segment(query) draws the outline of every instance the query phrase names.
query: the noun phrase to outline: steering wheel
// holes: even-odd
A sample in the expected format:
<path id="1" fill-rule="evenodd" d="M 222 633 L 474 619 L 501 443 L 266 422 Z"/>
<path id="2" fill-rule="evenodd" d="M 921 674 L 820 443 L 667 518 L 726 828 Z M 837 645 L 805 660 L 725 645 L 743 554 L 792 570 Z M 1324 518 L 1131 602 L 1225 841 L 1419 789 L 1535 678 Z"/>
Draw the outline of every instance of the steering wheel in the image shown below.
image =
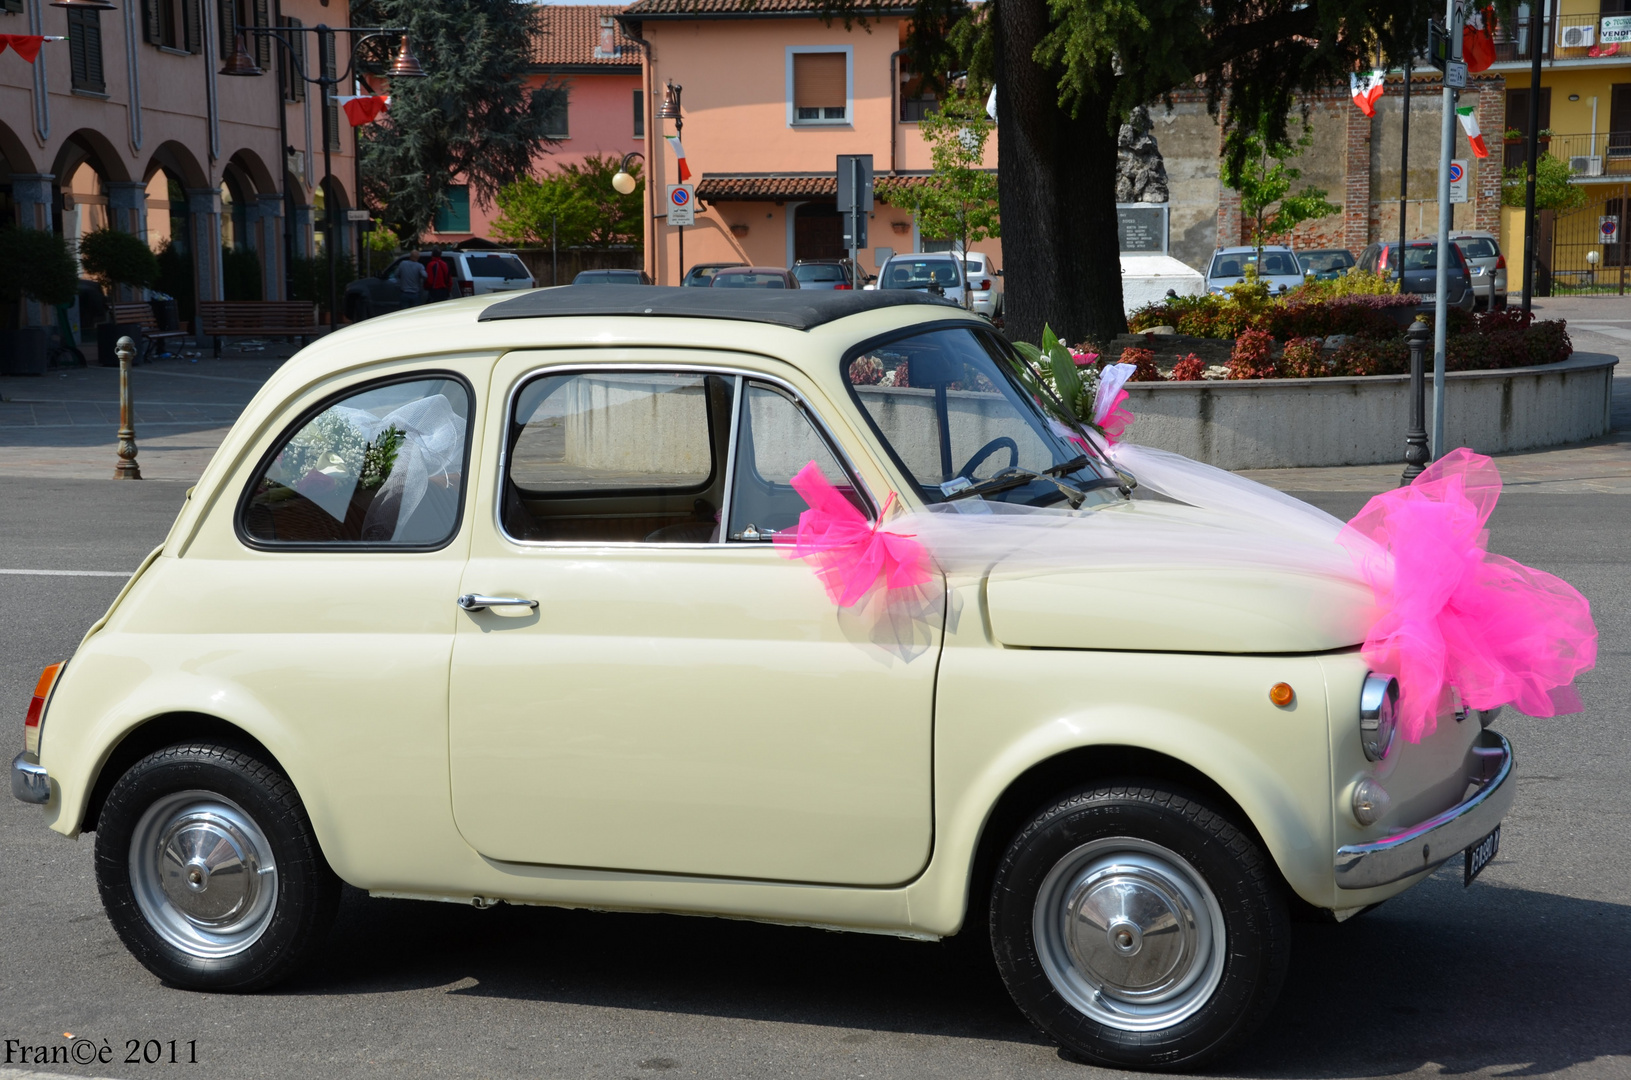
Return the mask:
<path id="1" fill-rule="evenodd" d="M 1005 448 L 1009 451 L 1010 459 L 1007 469 L 1017 468 L 1019 456 L 1018 446 L 1013 438 L 1006 436 L 1000 436 L 993 439 L 980 448 L 958 472 L 957 477 L 972 480 L 976 467 L 998 450 Z"/>

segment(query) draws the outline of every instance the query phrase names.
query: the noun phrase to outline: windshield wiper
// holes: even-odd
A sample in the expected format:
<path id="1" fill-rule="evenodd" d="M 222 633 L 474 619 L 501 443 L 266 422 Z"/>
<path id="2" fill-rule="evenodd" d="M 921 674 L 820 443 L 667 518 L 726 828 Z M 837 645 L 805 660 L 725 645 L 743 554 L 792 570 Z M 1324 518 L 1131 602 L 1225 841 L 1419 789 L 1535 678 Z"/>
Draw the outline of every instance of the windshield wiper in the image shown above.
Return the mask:
<path id="1" fill-rule="evenodd" d="M 1061 475 L 1079 470 L 1091 462 L 1085 455 L 1038 472 L 1017 467 L 1011 467 L 986 480 L 971 484 L 946 495 L 943 501 L 949 502 L 969 497 L 995 493 L 1023 486 L 1040 480 L 1051 484 L 1062 493 L 1073 509 L 1079 509 L 1089 492 L 1103 486 L 1122 486 L 1120 481 L 1107 478 L 1098 478 L 1085 484 L 1073 485 L 1059 479 Z"/>

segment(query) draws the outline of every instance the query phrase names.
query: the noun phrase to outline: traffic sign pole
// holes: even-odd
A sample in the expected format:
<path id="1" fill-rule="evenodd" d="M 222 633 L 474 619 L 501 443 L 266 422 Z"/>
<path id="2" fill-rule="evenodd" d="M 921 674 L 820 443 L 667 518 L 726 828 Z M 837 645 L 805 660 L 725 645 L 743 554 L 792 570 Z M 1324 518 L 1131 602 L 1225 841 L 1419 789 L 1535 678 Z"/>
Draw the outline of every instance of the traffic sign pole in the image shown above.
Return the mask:
<path id="1" fill-rule="evenodd" d="M 1449 242 L 1448 235 L 1452 225 L 1451 170 L 1457 122 L 1455 112 L 1457 95 L 1450 72 L 1459 68 L 1463 85 L 1465 81 L 1465 67 L 1462 61 L 1462 35 L 1463 17 L 1458 0 L 1447 0 L 1446 26 L 1448 33 L 1449 55 L 1443 89 L 1439 184 L 1438 189 L 1439 213 L 1435 289 L 1434 342 L 1432 459 L 1436 460 L 1444 454 L 1444 403 L 1447 333 Z M 1401 281 L 1404 268 L 1405 251 L 1400 251 Z"/>

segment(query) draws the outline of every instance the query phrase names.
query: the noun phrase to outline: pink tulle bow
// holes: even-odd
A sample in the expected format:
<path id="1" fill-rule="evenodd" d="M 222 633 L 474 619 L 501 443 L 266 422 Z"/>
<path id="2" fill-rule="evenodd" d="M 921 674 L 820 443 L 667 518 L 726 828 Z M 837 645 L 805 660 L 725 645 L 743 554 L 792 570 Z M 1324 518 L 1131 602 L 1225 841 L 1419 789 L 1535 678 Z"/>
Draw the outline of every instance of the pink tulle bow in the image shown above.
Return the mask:
<path id="1" fill-rule="evenodd" d="M 1098 424 L 1109 443 L 1113 445 L 1120 441 L 1135 419 L 1132 413 L 1124 404 L 1129 396 L 1125 389 L 1119 389 Z"/>
<path id="2" fill-rule="evenodd" d="M 1093 409 L 1092 421 L 1104 434 L 1108 444 L 1114 445 L 1122 439 L 1134 420 L 1133 414 L 1124 405 L 1129 395 L 1123 386 L 1136 372 L 1136 365 L 1119 363 L 1107 366 L 1101 374 Z"/>
<path id="3" fill-rule="evenodd" d="M 1586 598 L 1559 578 L 1487 552 L 1485 525 L 1498 500 L 1502 481 L 1492 460 L 1462 447 L 1432 464 L 1408 486 L 1375 496 L 1344 529 L 1339 541 L 1351 552 L 1378 599 L 1379 615 L 1363 644 L 1362 655 L 1375 671 L 1397 676 L 1401 685 L 1399 733 L 1412 743 L 1433 732 L 1453 688 L 1467 707 L 1486 710 L 1507 704 L 1536 717 L 1580 711 L 1582 704 L 1571 682 L 1596 663 L 1597 633 Z"/>
<path id="4" fill-rule="evenodd" d="M 801 514 L 796 532 L 783 532 L 773 538 L 786 557 L 809 560 L 834 603 L 848 608 L 860 600 L 882 575 L 887 589 L 897 589 L 924 584 L 932 580 L 923 546 L 910 537 L 878 528 L 824 477 L 813 460 L 791 479 L 792 486 L 811 508 Z"/>

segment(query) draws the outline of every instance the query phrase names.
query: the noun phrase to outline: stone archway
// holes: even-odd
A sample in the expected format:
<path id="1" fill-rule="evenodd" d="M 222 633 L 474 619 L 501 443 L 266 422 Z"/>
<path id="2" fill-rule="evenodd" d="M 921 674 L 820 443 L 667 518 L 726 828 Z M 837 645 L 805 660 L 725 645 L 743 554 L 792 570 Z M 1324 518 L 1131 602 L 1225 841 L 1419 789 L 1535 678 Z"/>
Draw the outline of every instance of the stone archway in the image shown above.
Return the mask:
<path id="1" fill-rule="evenodd" d="M 285 265 L 283 226 L 284 199 L 269 168 L 253 150 L 244 149 L 232 154 L 223 170 L 221 186 L 223 240 L 224 256 L 231 265 L 224 287 L 228 299 L 281 299 L 284 293 Z M 249 293 L 247 256 L 252 253 L 257 265 L 252 297 Z"/>
<path id="2" fill-rule="evenodd" d="M 55 179 L 51 227 L 74 246 L 84 236 L 100 228 L 110 226 L 138 236 L 146 236 L 145 202 L 141 184 L 132 180 L 118 151 L 101 132 L 81 128 L 66 139 L 57 153 L 51 172 Z"/>
<path id="3" fill-rule="evenodd" d="M 38 166 L 24 141 L 4 122 L 0 120 L 0 223 L 19 225 L 23 227 L 41 229 L 50 227 L 49 213 L 51 177 L 38 172 Z"/>
<path id="4" fill-rule="evenodd" d="M 168 141 L 153 149 L 143 175 L 143 199 L 148 212 L 150 246 L 161 255 L 161 291 L 175 298 L 183 322 L 194 320 L 197 300 L 219 298 L 220 265 L 218 208 L 211 190 L 209 174 L 187 146 L 175 141 Z"/>

